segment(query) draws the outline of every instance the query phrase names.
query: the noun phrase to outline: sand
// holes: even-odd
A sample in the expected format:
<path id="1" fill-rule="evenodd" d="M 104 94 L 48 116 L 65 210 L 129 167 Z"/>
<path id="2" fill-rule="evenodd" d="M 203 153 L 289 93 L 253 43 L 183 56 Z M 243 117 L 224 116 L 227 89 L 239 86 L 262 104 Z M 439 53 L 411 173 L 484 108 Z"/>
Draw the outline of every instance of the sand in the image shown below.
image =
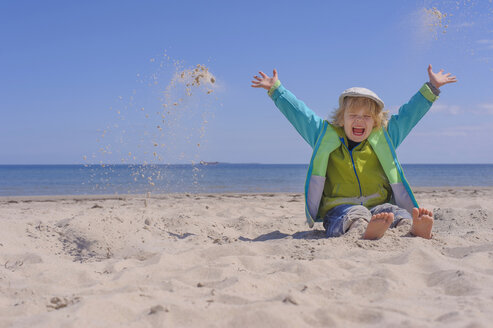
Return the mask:
<path id="1" fill-rule="evenodd" d="M 410 237 L 406 226 L 391 230 L 379 241 L 361 240 L 357 230 L 338 238 L 325 239 L 320 223 L 312 230 L 305 224 L 303 194 L 177 194 L 141 196 L 0 197 L 0 327 L 372 327 L 491 327 L 493 314 L 493 188 L 426 188 L 416 189 L 416 195 L 422 206 L 433 209 L 435 214 L 434 238 L 430 240 Z"/>

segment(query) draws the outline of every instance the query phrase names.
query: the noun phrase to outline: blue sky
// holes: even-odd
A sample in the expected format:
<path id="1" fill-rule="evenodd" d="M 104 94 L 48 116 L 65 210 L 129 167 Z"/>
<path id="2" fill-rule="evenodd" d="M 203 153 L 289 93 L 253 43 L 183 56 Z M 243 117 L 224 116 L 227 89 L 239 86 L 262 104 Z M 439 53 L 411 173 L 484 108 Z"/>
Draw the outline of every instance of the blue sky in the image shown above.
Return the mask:
<path id="1" fill-rule="evenodd" d="M 426 67 L 430 62 L 436 71 L 441 68 L 456 74 L 460 82 L 442 87 L 442 96 L 399 148 L 397 152 L 402 163 L 493 163 L 493 4 L 489 1 L 242 1 L 20 1 L 0 1 L 0 113 L 0 164 L 49 164 L 142 162 L 185 163 L 199 160 L 241 163 L 308 163 L 311 152 L 310 148 L 277 110 L 264 91 L 250 87 L 251 77 L 260 70 L 270 74 L 275 67 L 283 84 L 324 118 L 336 107 L 338 96 L 344 89 L 354 86 L 372 88 L 385 102 L 392 114 L 414 94 L 427 79 Z M 155 114 L 162 110 L 162 91 L 168 87 L 176 71 L 192 68 L 198 64 L 206 65 L 217 80 L 209 96 L 202 87 L 160 122 Z M 184 84 L 173 85 L 171 96 L 178 99 L 183 92 Z M 434 8 L 448 15 L 440 20 L 423 10 Z M 166 133 L 157 134 L 156 126 L 161 124 Z"/>

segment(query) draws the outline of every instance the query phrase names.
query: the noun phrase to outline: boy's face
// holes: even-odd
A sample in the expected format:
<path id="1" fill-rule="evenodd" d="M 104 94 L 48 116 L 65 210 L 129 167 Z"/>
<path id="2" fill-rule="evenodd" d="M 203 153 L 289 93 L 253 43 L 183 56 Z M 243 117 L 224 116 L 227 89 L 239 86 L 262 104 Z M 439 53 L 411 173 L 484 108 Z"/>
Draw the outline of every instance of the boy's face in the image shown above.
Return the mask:
<path id="1" fill-rule="evenodd" d="M 344 120 L 343 125 L 347 138 L 353 141 L 359 143 L 367 139 L 371 133 L 374 126 L 374 119 L 368 107 L 352 107 L 354 108 L 347 109 L 344 113 Z"/>

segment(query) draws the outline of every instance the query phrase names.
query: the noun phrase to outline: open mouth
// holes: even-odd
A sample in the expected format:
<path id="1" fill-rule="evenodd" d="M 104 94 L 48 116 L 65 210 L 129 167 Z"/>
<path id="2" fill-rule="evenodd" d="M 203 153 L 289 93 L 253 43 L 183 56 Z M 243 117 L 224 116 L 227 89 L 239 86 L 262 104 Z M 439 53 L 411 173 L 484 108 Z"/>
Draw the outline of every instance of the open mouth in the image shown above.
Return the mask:
<path id="1" fill-rule="evenodd" d="M 352 131 L 355 136 L 362 136 L 364 135 L 365 129 L 363 128 L 353 128 Z"/>

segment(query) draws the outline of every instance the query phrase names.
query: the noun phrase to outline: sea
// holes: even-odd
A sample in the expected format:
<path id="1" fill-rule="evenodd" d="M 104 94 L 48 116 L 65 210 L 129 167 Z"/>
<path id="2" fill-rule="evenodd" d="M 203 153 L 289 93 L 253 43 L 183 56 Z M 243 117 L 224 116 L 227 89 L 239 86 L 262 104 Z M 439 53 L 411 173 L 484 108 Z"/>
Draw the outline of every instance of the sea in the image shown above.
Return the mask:
<path id="1" fill-rule="evenodd" d="M 125 194 L 166 193 L 254 193 L 285 192 L 302 193 L 308 165 L 300 164 L 250 164 L 204 163 L 202 164 L 152 165 L 0 165 L 0 196 L 65 195 Z M 403 164 L 406 176 L 412 187 L 430 186 L 434 187 L 451 186 L 493 186 L 493 164 Z"/>

